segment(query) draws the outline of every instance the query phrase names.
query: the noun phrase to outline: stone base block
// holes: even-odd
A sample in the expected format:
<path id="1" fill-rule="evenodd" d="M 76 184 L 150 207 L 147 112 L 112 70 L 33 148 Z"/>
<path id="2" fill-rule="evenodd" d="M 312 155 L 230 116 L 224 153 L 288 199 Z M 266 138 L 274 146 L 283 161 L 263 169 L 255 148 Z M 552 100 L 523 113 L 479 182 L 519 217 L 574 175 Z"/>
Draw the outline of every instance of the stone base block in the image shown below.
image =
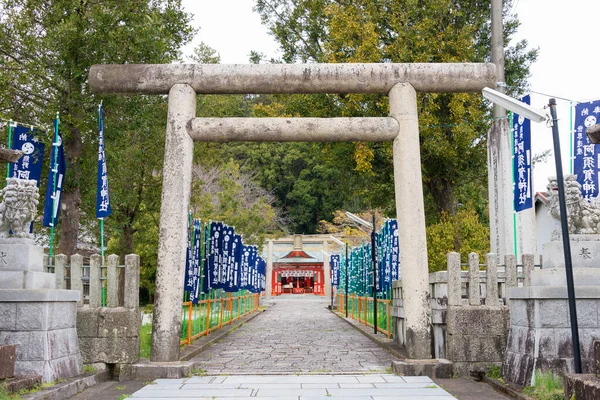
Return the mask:
<path id="1" fill-rule="evenodd" d="M 0 291 L 0 344 L 15 345 L 15 375 L 42 375 L 42 382 L 51 382 L 61 378 L 69 378 L 80 374 L 83 367 L 75 325 L 79 291 L 38 289 L 31 290 L 23 289 L 5 289 Z"/>
<path id="2" fill-rule="evenodd" d="M 600 268 L 598 261 L 598 256 L 600 256 L 600 235 L 582 234 L 569 234 L 572 259 L 572 265 L 574 269 L 581 268 Z M 542 253 L 543 259 L 543 269 L 556 268 L 560 268 L 564 271 L 565 265 L 562 238 L 558 236 L 551 241 L 543 245 Z M 595 283 L 588 283 L 589 286 Z"/>
<path id="3" fill-rule="evenodd" d="M 460 376 L 469 376 L 472 371 L 486 371 L 486 366 L 501 365 L 504 357 L 509 323 L 509 307 L 501 306 L 449 306 L 447 312 L 446 357 L 454 363 L 454 374 Z"/>
<path id="4" fill-rule="evenodd" d="M 190 361 L 178 361 L 174 362 L 150 362 L 134 364 L 125 364 L 121 366 L 119 378 L 120 381 L 128 380 L 149 381 L 165 378 L 176 379 L 185 377 L 190 375 L 194 367 L 194 363 Z"/>
<path id="5" fill-rule="evenodd" d="M 546 268 L 539 270 L 532 271 L 531 282 L 533 286 L 545 286 L 566 287 L 566 273 L 564 267 L 562 268 Z M 599 268 L 577 268 L 573 269 L 573 274 L 574 284 L 577 286 L 587 286 L 600 285 L 600 265 Z"/>
<path id="6" fill-rule="evenodd" d="M 0 271 L 32 271 L 43 272 L 43 247 L 35 245 L 33 239 L 2 238 L 0 241 Z"/>
<path id="7" fill-rule="evenodd" d="M 410 376 L 427 376 L 431 378 L 438 378 L 442 379 L 451 378 L 453 375 L 453 363 L 448 360 L 442 359 L 432 359 L 420 360 L 409 359 L 405 360 L 392 362 L 392 370 L 399 375 Z"/>
<path id="8" fill-rule="evenodd" d="M 565 399 L 569 399 L 574 398 L 578 400 L 595 400 L 600 399 L 600 380 L 594 374 L 580 374 L 576 375 L 572 374 L 568 374 L 564 376 L 565 394 Z"/>
<path id="9" fill-rule="evenodd" d="M 56 279 L 54 274 L 50 273 L 34 271 L 0 271 L 0 289 L 56 289 Z"/>
<path id="10" fill-rule="evenodd" d="M 552 371 L 561 375 L 574 372 L 574 366 L 568 301 L 566 297 L 566 288 L 532 286 L 532 287 L 511 288 L 508 292 L 510 297 L 511 323 L 502 370 L 502 375 L 507 381 L 522 387 L 530 384 L 534 368 L 541 371 Z M 598 287 L 577 287 L 577 311 L 582 367 L 583 373 L 593 373 L 595 368 L 594 355 L 594 342 L 600 339 L 600 298 L 591 296 L 597 296 Z M 585 293 L 590 297 L 582 298 Z"/>
<path id="11" fill-rule="evenodd" d="M 0 386 L 1 386 L 9 393 L 16 393 L 23 390 L 30 390 L 42 383 L 42 379 L 40 375 L 31 375 L 29 376 L 21 376 L 10 379 L 8 379 L 4 382 L 0 382 Z"/>
<path id="12" fill-rule="evenodd" d="M 77 313 L 77 328 L 82 355 L 85 363 L 103 362 L 108 363 L 135 363 L 139 361 L 139 349 L 140 341 L 139 337 L 141 318 L 140 310 L 123 308 L 103 308 L 93 309 L 79 309 Z"/>
<path id="13" fill-rule="evenodd" d="M 79 342 L 81 353 L 84 363 L 98 363 L 98 362 L 111 364 L 124 363 L 135 363 L 139 361 L 140 342 L 139 337 L 114 337 L 92 338 L 80 337 Z"/>
<path id="14" fill-rule="evenodd" d="M 0 345 L 0 379 L 10 378 L 14 376 L 14 371 L 16 354 L 16 350 L 14 345 Z"/>

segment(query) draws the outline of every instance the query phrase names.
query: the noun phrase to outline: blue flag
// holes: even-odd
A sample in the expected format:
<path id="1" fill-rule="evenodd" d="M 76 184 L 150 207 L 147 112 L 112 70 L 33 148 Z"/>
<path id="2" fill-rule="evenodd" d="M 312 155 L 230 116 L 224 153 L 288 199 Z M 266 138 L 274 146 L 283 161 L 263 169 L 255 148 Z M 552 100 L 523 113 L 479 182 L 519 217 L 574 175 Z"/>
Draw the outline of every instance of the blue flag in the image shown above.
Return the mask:
<path id="1" fill-rule="evenodd" d="M 598 187 L 599 182 L 598 177 L 598 173 L 600 173 L 600 161 L 599 163 L 600 146 L 596 146 L 590 142 L 585 132 L 587 128 L 600 122 L 600 100 L 578 104 L 575 109 L 573 152 L 574 157 L 573 162 L 573 173 L 577 176 L 577 180 L 581 185 L 582 194 L 585 199 L 589 201 L 598 196 L 599 192 Z"/>
<path id="2" fill-rule="evenodd" d="M 192 282 L 190 294 L 190 301 L 194 304 L 198 304 L 200 288 L 200 250 L 201 242 L 200 237 L 201 233 L 200 220 L 194 220 L 194 236 L 193 234 L 194 241 L 192 255 Z"/>
<path id="3" fill-rule="evenodd" d="M 43 161 L 45 145 L 38 141 L 37 135 L 42 132 L 18 125 L 13 129 L 13 138 L 12 149 L 23 151 L 23 155 L 18 161 L 9 164 L 10 172 L 10 177 L 28 180 L 36 180 L 38 188 L 40 179 Z"/>
<path id="4" fill-rule="evenodd" d="M 243 248 L 242 239 L 240 235 L 233 234 L 230 268 L 230 274 L 225 290 L 227 292 L 236 292 L 239 290 L 240 282 L 240 271 L 242 259 L 242 254 Z"/>
<path id="5" fill-rule="evenodd" d="M 190 292 L 193 288 L 193 266 L 192 261 L 193 257 L 192 242 L 190 236 L 190 218 L 188 218 L 187 227 L 187 240 L 186 257 L 185 270 L 184 287 L 184 291 Z"/>
<path id="6" fill-rule="evenodd" d="M 99 107 L 99 119 L 98 164 L 97 187 L 96 218 L 100 219 L 108 217 L 111 213 L 111 207 L 109 195 L 109 191 L 107 169 L 104 147 L 103 124 L 103 117 L 102 104 Z"/>
<path id="7" fill-rule="evenodd" d="M 43 222 L 43 226 L 52 227 L 56 226 L 58 219 L 60 207 L 61 196 L 63 189 L 66 166 L 63 142 L 59 127 L 60 122 L 58 116 L 54 122 L 55 133 L 52 148 L 48 178 L 45 202 Z"/>
<path id="8" fill-rule="evenodd" d="M 258 275 L 259 277 L 258 292 L 263 292 L 266 288 L 266 262 L 263 258 L 259 256 L 258 258 L 257 267 Z"/>
<path id="9" fill-rule="evenodd" d="M 332 273 L 331 282 L 332 286 L 339 286 L 340 263 L 340 255 L 330 255 L 331 275 Z"/>
<path id="10" fill-rule="evenodd" d="M 531 121 L 515 113 L 513 116 L 513 124 L 512 128 L 513 138 L 513 154 L 514 210 L 518 212 L 532 207 L 532 164 L 531 141 Z M 521 98 L 522 103 L 530 104 L 530 96 L 528 95 Z"/>

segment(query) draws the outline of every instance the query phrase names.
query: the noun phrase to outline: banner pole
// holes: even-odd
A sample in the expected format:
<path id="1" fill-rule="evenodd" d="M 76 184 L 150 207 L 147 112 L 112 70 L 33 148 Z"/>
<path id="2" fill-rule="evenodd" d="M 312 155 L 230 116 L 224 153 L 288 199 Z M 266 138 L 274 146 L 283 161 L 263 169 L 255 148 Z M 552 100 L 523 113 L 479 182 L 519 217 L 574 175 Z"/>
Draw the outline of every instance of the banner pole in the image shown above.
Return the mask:
<path id="1" fill-rule="evenodd" d="M 52 152 L 54 153 L 53 162 L 53 195 L 52 208 L 51 227 L 49 249 L 49 259 L 52 259 L 53 253 L 54 239 L 55 225 L 56 203 L 56 191 L 58 167 L 58 136 L 60 120 L 59 117 L 59 112 L 57 112 L 55 119 L 55 128 L 54 137 L 52 145 Z"/>
<path id="2" fill-rule="evenodd" d="M 104 218 L 100 218 L 100 227 L 101 245 L 101 249 L 102 265 L 104 266 L 105 249 L 104 240 Z"/>
<path id="3" fill-rule="evenodd" d="M 569 134 L 570 132 L 569 138 L 570 142 L 569 147 L 569 173 L 573 175 L 574 163 L 573 138 L 575 131 L 573 124 L 573 122 L 574 110 L 573 103 L 572 100 L 569 104 L 570 108 L 569 113 L 570 118 L 569 123 Z"/>
<path id="4" fill-rule="evenodd" d="M 10 150 L 12 147 L 13 124 L 12 118 L 9 122 L 8 136 L 7 143 L 7 148 Z M 10 178 L 11 163 L 8 163 L 7 166 L 6 179 Z"/>

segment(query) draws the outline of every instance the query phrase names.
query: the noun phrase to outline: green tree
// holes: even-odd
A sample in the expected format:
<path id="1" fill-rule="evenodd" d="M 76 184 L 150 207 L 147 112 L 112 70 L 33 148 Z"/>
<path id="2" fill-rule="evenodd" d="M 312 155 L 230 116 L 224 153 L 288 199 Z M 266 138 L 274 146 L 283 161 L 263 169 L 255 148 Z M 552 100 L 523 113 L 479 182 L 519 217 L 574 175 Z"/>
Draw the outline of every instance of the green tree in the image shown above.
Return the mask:
<path id="1" fill-rule="evenodd" d="M 484 260 L 485 255 L 489 252 L 489 228 L 481 223 L 477 214 L 474 210 L 467 207 L 458 211 L 454 216 L 447 213 L 442 213 L 439 222 L 428 227 L 427 232 L 429 271 L 433 272 L 447 269 L 446 262 L 446 257 L 449 252 L 457 251 L 461 253 L 461 262 L 466 263 L 468 258 L 468 254 L 472 252 L 478 253 L 480 260 Z"/>
<path id="2" fill-rule="evenodd" d="M 195 165 L 193 169 L 192 199 L 191 206 L 193 215 L 205 221 L 223 221 L 229 225 L 235 227 L 237 232 L 243 234 L 245 243 L 250 244 L 262 245 L 266 237 L 275 237 L 287 233 L 287 220 L 282 214 L 279 209 L 274 206 L 275 200 L 274 196 L 255 182 L 250 174 L 241 172 L 238 164 L 230 159 L 227 163 L 219 166 L 205 167 L 199 164 Z"/>
<path id="3" fill-rule="evenodd" d="M 116 1 L 62 0 L 5 0 L 0 9 L 0 62 L 3 68 L 0 84 L 3 116 L 48 126 L 56 111 L 60 111 L 67 164 L 67 175 L 63 194 L 59 251 L 66 254 L 72 254 L 77 244 L 81 219 L 81 209 L 94 202 L 91 188 L 95 187 L 95 166 L 97 143 L 96 111 L 100 98 L 90 94 L 87 79 L 90 65 L 105 63 L 167 63 L 179 58 L 181 46 L 190 39 L 193 31 L 189 25 L 191 16 L 182 11 L 180 0 L 157 0 L 120 2 Z M 115 100 L 112 107 L 105 107 L 114 122 L 120 120 L 120 111 L 131 112 L 132 108 L 146 109 L 138 100 Z M 120 131 L 114 131 L 106 137 L 107 157 L 123 161 L 132 149 L 111 147 L 112 135 L 120 135 Z M 136 205 L 119 206 L 119 199 L 112 197 L 117 213 L 130 209 Z M 131 164 L 124 176 L 132 176 L 139 165 Z M 119 192 L 118 179 L 113 179 L 111 190 Z M 137 117 L 147 118 L 153 115 L 141 112 Z M 125 136 L 135 135 L 131 129 Z M 164 121 L 155 121 L 158 125 L 164 125 Z M 134 203 L 139 200 L 132 196 Z"/>
<path id="4" fill-rule="evenodd" d="M 489 62 L 490 25 L 489 2 L 477 0 L 344 0 L 257 0 L 255 9 L 283 50 L 283 61 L 288 62 L 302 61 L 319 62 Z M 458 202 L 466 203 L 465 194 L 476 194 L 480 199 L 486 188 L 486 154 L 485 135 L 489 114 L 478 94 L 445 94 L 420 94 L 418 98 L 421 139 L 421 151 L 423 178 L 430 209 L 436 215 L 443 211 L 456 214 Z M 389 144 L 355 145 L 355 170 L 358 174 L 371 173 L 370 182 L 356 191 L 367 196 L 366 202 L 375 205 L 380 201 L 381 189 L 386 187 L 385 193 L 392 193 L 391 164 L 376 154 L 389 155 Z M 339 110 L 336 114 L 347 116 L 387 115 L 388 107 L 385 96 L 361 95 L 339 95 L 333 100 Z M 526 40 L 506 49 L 506 78 L 509 85 L 524 88 L 531 64 L 537 58 L 537 50 L 528 50 Z M 505 43 L 507 43 L 518 27 L 517 17 L 505 15 Z M 393 196 L 387 199 L 387 209 L 392 208 Z M 510 10 L 511 0 L 505 3 L 505 14 Z"/>

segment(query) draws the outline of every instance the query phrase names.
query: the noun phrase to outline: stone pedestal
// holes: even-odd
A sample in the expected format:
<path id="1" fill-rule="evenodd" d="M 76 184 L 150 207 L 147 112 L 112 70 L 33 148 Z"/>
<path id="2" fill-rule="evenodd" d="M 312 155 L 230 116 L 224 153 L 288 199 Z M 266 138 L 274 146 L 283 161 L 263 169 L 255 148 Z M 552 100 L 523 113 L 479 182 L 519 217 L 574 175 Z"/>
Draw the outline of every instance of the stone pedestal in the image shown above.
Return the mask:
<path id="1" fill-rule="evenodd" d="M 562 241 L 554 240 L 544 245 L 543 252 L 544 269 L 533 271 L 531 278 L 531 287 L 510 288 L 507 293 L 510 307 L 510 329 L 503 369 L 503 376 L 511 382 L 523 386 L 531 383 L 533 370 L 550 370 L 563 374 L 574 372 L 574 365 L 564 258 Z M 571 248 L 582 363 L 582 369 L 584 373 L 592 372 L 594 360 L 593 341 L 600 339 L 600 235 L 572 235 Z M 561 239 L 556 234 L 555 239 Z"/>
<path id="2" fill-rule="evenodd" d="M 50 382 L 80 374 L 82 370 L 82 360 L 79 350 L 76 327 L 77 302 L 80 297 L 80 291 L 64 290 L 57 290 L 54 274 L 43 272 L 43 252 L 41 247 L 35 245 L 31 239 L 0 239 L 0 345 L 16 345 L 15 375 L 42 375 L 42 382 Z"/>

